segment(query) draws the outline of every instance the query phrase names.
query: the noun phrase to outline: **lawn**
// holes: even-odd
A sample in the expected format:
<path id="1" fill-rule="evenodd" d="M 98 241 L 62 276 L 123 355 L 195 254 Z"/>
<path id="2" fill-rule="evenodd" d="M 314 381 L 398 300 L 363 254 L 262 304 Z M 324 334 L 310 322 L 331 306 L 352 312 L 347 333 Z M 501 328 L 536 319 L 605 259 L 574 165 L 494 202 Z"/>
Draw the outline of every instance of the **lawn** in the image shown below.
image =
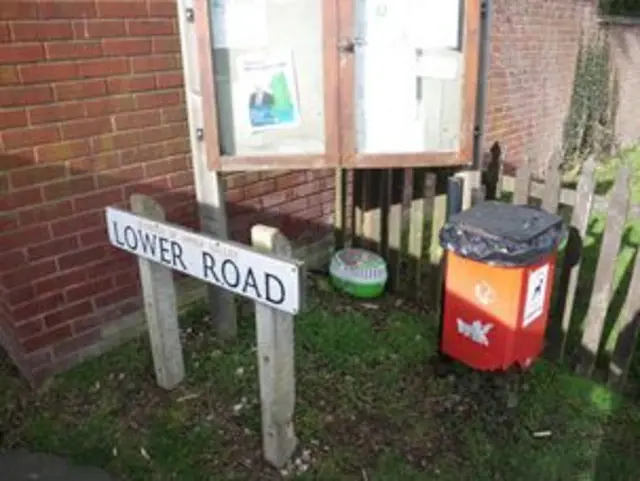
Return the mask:
<path id="1" fill-rule="evenodd" d="M 203 306 L 195 305 L 181 317 L 188 380 L 170 394 L 155 387 L 149 347 L 146 339 L 135 340 L 62 375 L 37 392 L 30 392 L 6 369 L 0 376 L 0 410 L 3 426 L 1 448 L 22 446 L 68 456 L 79 462 L 101 466 L 123 481 L 154 480 L 272 480 L 292 477 L 303 480 L 411 481 L 416 480 L 472 481 L 633 480 L 640 478 L 640 405 L 542 360 L 524 378 L 524 384 L 516 399 L 504 375 L 475 373 L 457 365 L 442 364 L 437 355 L 437 326 L 433 317 L 391 297 L 378 304 L 358 303 L 334 293 L 322 278 L 313 278 L 311 288 L 314 293 L 309 310 L 297 318 L 296 329 L 297 406 L 295 423 L 301 446 L 292 466 L 280 473 L 265 466 L 261 460 L 254 324 L 245 305 L 239 341 L 225 344 L 215 339 Z"/>

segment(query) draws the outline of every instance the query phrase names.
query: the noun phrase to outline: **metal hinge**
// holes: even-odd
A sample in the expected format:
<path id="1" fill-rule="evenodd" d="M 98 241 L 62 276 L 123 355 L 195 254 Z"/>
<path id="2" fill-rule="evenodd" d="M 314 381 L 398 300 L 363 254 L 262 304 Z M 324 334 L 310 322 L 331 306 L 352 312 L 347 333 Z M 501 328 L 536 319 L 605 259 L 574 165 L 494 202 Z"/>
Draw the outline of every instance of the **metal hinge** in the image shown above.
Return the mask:
<path id="1" fill-rule="evenodd" d="M 488 11 L 488 0 L 483 0 L 481 1 L 480 10 L 481 16 L 486 16 L 486 15 Z"/>
<path id="2" fill-rule="evenodd" d="M 188 8 L 186 9 L 185 10 L 185 15 L 187 22 L 192 23 L 194 22 L 195 18 L 195 13 L 193 8 Z"/>

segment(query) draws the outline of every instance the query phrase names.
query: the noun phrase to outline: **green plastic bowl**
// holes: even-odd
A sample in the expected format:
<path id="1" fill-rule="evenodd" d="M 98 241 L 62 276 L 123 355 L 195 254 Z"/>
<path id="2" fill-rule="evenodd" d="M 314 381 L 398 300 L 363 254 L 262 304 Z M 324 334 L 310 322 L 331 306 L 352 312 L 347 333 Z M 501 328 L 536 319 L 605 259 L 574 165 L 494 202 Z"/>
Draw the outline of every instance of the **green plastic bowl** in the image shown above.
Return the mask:
<path id="1" fill-rule="evenodd" d="M 387 264 L 382 257 L 370 251 L 357 248 L 345 248 L 335 253 L 330 263 L 330 277 L 335 287 L 339 290 L 357 298 L 370 299 L 378 297 L 384 292 L 388 276 Z"/>

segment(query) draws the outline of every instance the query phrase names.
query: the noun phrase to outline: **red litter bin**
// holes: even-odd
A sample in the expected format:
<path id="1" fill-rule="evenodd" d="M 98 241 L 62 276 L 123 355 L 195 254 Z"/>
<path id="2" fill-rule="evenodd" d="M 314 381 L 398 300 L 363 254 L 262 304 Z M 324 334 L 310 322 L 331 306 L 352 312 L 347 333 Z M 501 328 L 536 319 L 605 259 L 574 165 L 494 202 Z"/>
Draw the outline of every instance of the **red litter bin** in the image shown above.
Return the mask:
<path id="1" fill-rule="evenodd" d="M 481 203 L 466 211 L 451 217 L 440 232 L 440 243 L 446 250 L 444 301 L 441 349 L 444 354 L 477 370 L 506 370 L 515 363 L 526 369 L 540 354 L 544 344 L 544 336 L 548 320 L 558 246 L 566 234 L 566 228 L 561 217 L 531 206 L 514 205 L 492 201 Z"/>

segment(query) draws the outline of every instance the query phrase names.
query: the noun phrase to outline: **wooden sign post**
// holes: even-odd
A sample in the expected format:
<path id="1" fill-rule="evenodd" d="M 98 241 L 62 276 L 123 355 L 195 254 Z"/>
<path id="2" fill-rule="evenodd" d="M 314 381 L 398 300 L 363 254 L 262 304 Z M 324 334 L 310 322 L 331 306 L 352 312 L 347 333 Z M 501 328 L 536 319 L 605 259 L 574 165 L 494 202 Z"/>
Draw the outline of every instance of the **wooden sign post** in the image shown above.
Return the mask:
<path id="1" fill-rule="evenodd" d="M 302 306 L 304 264 L 292 258 L 291 245 L 277 229 L 259 225 L 252 228 L 252 239 L 255 249 L 234 242 L 212 238 L 166 222 L 163 208 L 149 197 L 137 195 L 132 197 L 133 213 L 112 207 L 106 209 L 107 230 L 112 245 L 138 256 L 145 309 L 157 381 L 165 389 L 174 389 L 184 379 L 184 364 L 179 332 L 176 297 L 172 269 L 204 281 L 224 291 L 242 296 L 255 302 L 262 411 L 262 434 L 265 459 L 278 468 L 284 467 L 297 445 L 293 424 L 295 400 L 294 347 L 293 319 Z"/>

